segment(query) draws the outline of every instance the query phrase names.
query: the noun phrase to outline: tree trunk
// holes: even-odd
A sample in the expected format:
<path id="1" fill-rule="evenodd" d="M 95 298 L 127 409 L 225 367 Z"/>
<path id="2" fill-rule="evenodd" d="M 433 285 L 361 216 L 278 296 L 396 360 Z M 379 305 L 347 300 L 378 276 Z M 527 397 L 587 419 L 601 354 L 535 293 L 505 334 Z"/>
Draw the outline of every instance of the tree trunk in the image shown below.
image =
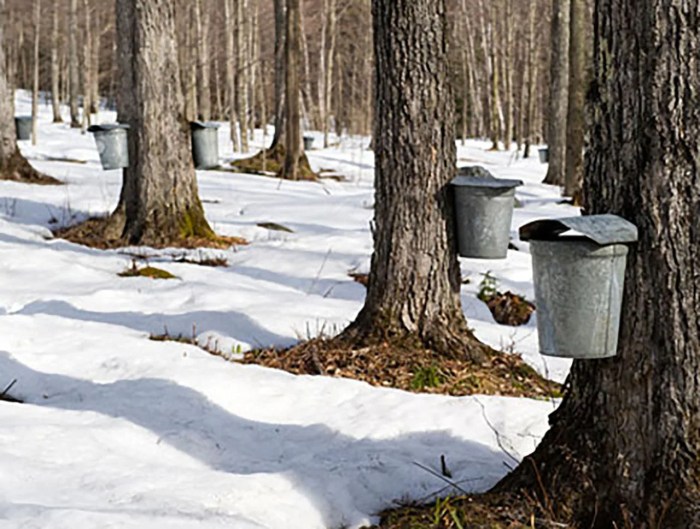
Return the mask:
<path id="1" fill-rule="evenodd" d="M 560 515 L 569 515 L 578 527 L 600 529 L 613 527 L 681 529 L 700 527 L 700 288 L 700 224 L 698 218 L 700 199 L 700 163 L 697 146 L 700 124 L 696 95 L 700 92 L 700 71 L 697 66 L 700 38 L 697 29 L 700 1 L 642 0 L 597 0 L 595 20 L 595 70 L 591 101 L 590 145 L 586 155 L 585 206 L 588 213 L 615 213 L 638 225 L 640 238 L 628 257 L 618 357 L 593 361 L 574 361 L 569 381 L 570 387 L 559 409 L 550 417 L 552 426 L 535 453 L 497 487 L 502 490 L 546 491 L 548 504 Z"/>
<path id="2" fill-rule="evenodd" d="M 14 180 L 29 183 L 60 183 L 54 179 L 45 176 L 35 171 L 21 154 L 16 143 L 16 133 L 14 119 L 14 91 L 9 87 L 5 52 L 4 23 L 7 18 L 5 14 L 5 0 L 0 0 L 0 180 Z"/>
<path id="3" fill-rule="evenodd" d="M 302 147 L 300 125 L 300 84 L 299 80 L 300 34 L 301 22 L 299 0 L 286 0 L 287 12 L 286 34 L 285 89 L 286 117 L 286 135 L 284 164 L 280 174 L 281 178 L 295 180 L 299 179 L 299 159 L 302 153 Z"/>
<path id="4" fill-rule="evenodd" d="M 553 0 L 552 9 L 550 64 L 550 95 L 548 107 L 548 125 L 547 138 L 549 157 L 548 171 L 544 183 L 563 186 L 565 181 L 566 141 L 569 81 L 569 48 L 570 0 Z"/>
<path id="5" fill-rule="evenodd" d="M 376 163 L 375 176 L 375 213 L 374 250 L 365 305 L 345 334 L 350 337 L 415 337 L 425 345 L 443 354 L 470 354 L 466 346 L 471 339 L 460 304 L 460 272 L 456 256 L 453 209 L 449 183 L 455 174 L 456 152 L 454 129 L 454 104 L 448 80 L 447 36 L 445 0 L 373 0 L 375 67 L 375 109 L 374 146 Z"/>
<path id="6" fill-rule="evenodd" d="M 70 0 L 69 25 L 68 31 L 69 33 L 69 75 L 71 128 L 78 128 L 81 126 L 78 101 L 79 95 L 80 78 L 79 71 L 79 62 L 77 44 L 78 23 L 77 6 L 77 0 Z"/>
<path id="7" fill-rule="evenodd" d="M 208 33 L 209 22 L 208 21 L 209 11 L 206 4 L 203 7 L 203 0 L 196 0 L 194 3 L 195 23 L 196 39 L 196 45 L 193 51 L 196 55 L 198 87 L 198 118 L 203 121 L 208 121 L 211 117 L 210 65 Z"/>
<path id="8" fill-rule="evenodd" d="M 92 106 L 91 102 L 92 88 L 92 52 L 91 48 L 92 42 L 89 0 L 83 0 L 84 20 L 85 27 L 84 30 L 83 53 L 83 110 L 81 127 L 83 135 L 90 124 L 91 118 L 90 111 Z"/>
<path id="9" fill-rule="evenodd" d="M 41 0 L 34 0 L 34 17 L 33 15 L 34 28 L 33 70 L 32 103 L 32 132 L 31 137 L 32 145 L 36 145 L 38 137 L 38 110 L 39 88 L 39 59 L 40 37 L 41 11 Z"/>
<path id="10" fill-rule="evenodd" d="M 129 136 L 130 166 L 124 170 L 124 183 L 118 207 L 112 221 L 117 229 L 122 225 L 121 238 L 129 244 L 162 245 L 189 238 L 213 239 L 214 235 L 205 218 L 198 195 L 196 178 L 192 160 L 189 125 L 184 118 L 184 99 L 180 88 L 176 44 L 173 1 L 167 0 L 117 0 L 116 5 L 120 77 L 119 98 L 119 121 L 130 125 Z"/>
<path id="11" fill-rule="evenodd" d="M 537 76 L 537 63 L 535 59 L 535 45 L 536 38 L 534 34 L 535 10 L 529 10 L 528 15 L 527 59 L 526 64 L 527 71 L 526 102 L 525 115 L 523 136 L 525 145 L 524 150 L 523 157 L 528 158 L 530 154 L 530 147 L 533 139 L 534 129 L 535 87 Z"/>
<path id="12" fill-rule="evenodd" d="M 249 151 L 248 130 L 249 117 L 248 78 L 249 70 L 247 44 L 246 27 L 247 29 L 246 19 L 248 15 L 247 4 L 246 0 L 236 0 L 237 13 L 236 15 L 237 67 L 236 71 L 238 106 L 238 120 L 240 144 L 240 151 L 245 152 Z"/>
<path id="13" fill-rule="evenodd" d="M 583 180 L 583 156 L 585 121 L 584 110 L 586 89 L 589 78 L 588 41 L 588 17 L 586 0 L 570 0 L 570 30 L 568 106 L 566 124 L 565 196 L 573 197 L 580 192 Z"/>
<path id="14" fill-rule="evenodd" d="M 59 44 L 59 0 L 54 0 L 53 4 L 52 21 L 51 46 L 51 82 L 52 100 L 53 122 L 58 123 L 62 122 L 62 118 L 60 108 L 60 68 L 58 52 Z"/>
<path id="15" fill-rule="evenodd" d="M 285 62 L 285 51 L 286 47 L 285 42 L 286 15 L 285 0 L 274 0 L 275 34 L 275 41 L 274 45 L 275 55 L 274 84 L 275 119 L 274 123 L 275 129 L 273 138 L 270 150 L 272 150 L 279 144 L 285 144 L 283 138 L 285 126 L 285 71 L 286 67 Z"/>
<path id="16" fill-rule="evenodd" d="M 512 0 L 505 0 L 504 21 L 505 30 L 503 63 L 504 75 L 504 84 L 505 100 L 504 104 L 505 116 L 504 139 L 506 151 L 510 150 L 514 134 L 514 107 L 512 70 L 513 70 L 512 59 L 513 37 L 513 31 L 512 27 L 513 23 Z"/>
<path id="17" fill-rule="evenodd" d="M 338 16 L 337 11 L 336 0 L 330 0 L 326 15 L 328 18 L 328 38 L 330 39 L 328 45 L 328 51 L 326 57 L 326 69 L 320 74 L 326 78 L 323 87 L 324 106 L 326 109 L 326 116 L 323 122 L 323 147 L 328 148 L 328 137 L 330 129 L 331 107 L 331 95 L 333 92 L 333 74 L 335 66 L 335 46 L 338 37 L 336 29 Z"/>
<path id="18" fill-rule="evenodd" d="M 230 138 L 234 151 L 239 149 L 239 145 L 236 121 L 237 116 L 236 105 L 236 84 L 235 61 L 235 43 L 233 27 L 234 21 L 234 0 L 224 0 L 224 24 L 226 28 L 225 37 L 225 46 L 226 68 L 227 87 L 229 114 Z"/>

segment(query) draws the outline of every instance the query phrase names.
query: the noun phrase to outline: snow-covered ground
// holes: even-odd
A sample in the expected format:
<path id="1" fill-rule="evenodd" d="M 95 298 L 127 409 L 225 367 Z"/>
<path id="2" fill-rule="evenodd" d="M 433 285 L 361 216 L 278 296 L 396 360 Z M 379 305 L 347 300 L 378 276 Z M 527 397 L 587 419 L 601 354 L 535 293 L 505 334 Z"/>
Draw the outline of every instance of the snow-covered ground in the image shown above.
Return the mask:
<path id="1" fill-rule="evenodd" d="M 376 520 L 376 513 L 397 503 L 455 491 L 426 468 L 439 472 L 441 454 L 462 490 L 482 491 L 497 481 L 516 460 L 531 452 L 545 431 L 553 402 L 484 396 L 460 398 L 411 394 L 348 380 L 291 375 L 262 367 L 233 364 L 188 344 L 149 341 L 149 334 L 187 334 L 227 355 L 253 347 L 290 344 L 319 333 L 340 331 L 359 311 L 366 290 L 347 276 L 349 271 L 368 272 L 371 249 L 373 155 L 362 138 L 344 138 L 336 147 L 308 152 L 312 166 L 341 172 L 349 181 L 289 182 L 264 177 L 211 171 L 197 173 L 208 220 L 219 234 L 243 236 L 252 244 L 232 250 L 159 251 L 136 248 L 102 252 L 51 238 L 50 227 L 109 212 L 116 204 L 121 183 L 120 171 L 102 172 L 92 137 L 50 122 L 50 109 L 42 106 L 38 146 L 21 141 L 21 149 L 37 168 L 69 184 L 55 188 L 0 182 L 0 391 L 16 378 L 12 393 L 26 404 L 0 403 L 0 528 L 169 528 L 210 527 L 310 529 L 356 528 Z M 491 271 L 501 288 L 534 298 L 527 244 L 515 242 L 524 251 L 510 251 L 506 260 L 461 260 L 463 276 L 472 280 L 462 288 L 462 304 L 470 325 L 481 339 L 500 349 L 517 352 L 540 371 L 563 381 L 570 363 L 539 356 L 534 320 L 519 329 L 498 325 L 475 295 L 484 272 Z M 534 158 L 517 160 L 512 154 L 487 152 L 488 143 L 473 141 L 459 147 L 459 165 L 481 164 L 499 177 L 517 177 L 527 182 L 515 195 L 524 206 L 515 210 L 512 230 L 532 219 L 575 214 L 575 208 L 558 204 L 558 189 L 540 184 L 546 168 Z M 176 274 L 177 280 L 117 277 L 135 257 Z M 218 269 L 173 261 L 186 253 L 191 258 L 221 255 L 230 265 Z M 225 123 L 219 131 L 221 157 L 225 161 L 234 158 Z M 264 221 L 285 225 L 294 233 L 258 228 Z M 19 93 L 16 114 L 28 114 L 29 100 Z M 260 130 L 251 148 L 256 151 L 264 141 Z M 115 114 L 103 111 L 99 121 L 111 122 Z M 82 164 L 57 160 L 67 158 L 87 161 Z"/>

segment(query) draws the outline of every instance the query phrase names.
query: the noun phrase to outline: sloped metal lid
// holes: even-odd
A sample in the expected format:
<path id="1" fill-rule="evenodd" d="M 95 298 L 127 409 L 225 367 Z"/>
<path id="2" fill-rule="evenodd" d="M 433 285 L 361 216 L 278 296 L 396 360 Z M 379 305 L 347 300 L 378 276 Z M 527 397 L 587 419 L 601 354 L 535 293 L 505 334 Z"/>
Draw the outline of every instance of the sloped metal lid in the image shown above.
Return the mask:
<path id="1" fill-rule="evenodd" d="M 15 116 L 14 119 L 20 121 L 30 121 L 32 120 L 32 116 L 30 115 L 17 115 L 19 116 Z"/>
<path id="2" fill-rule="evenodd" d="M 111 124 L 98 124 L 90 126 L 87 130 L 92 133 L 97 132 L 104 132 L 119 129 L 128 129 L 131 127 L 127 124 L 123 123 L 115 123 Z"/>
<path id="3" fill-rule="evenodd" d="M 211 128 L 218 129 L 220 125 L 218 123 L 212 122 L 192 121 L 194 122 L 190 122 L 191 129 L 202 129 Z"/>
<path id="4" fill-rule="evenodd" d="M 503 179 L 478 177 L 458 176 L 449 182 L 452 185 L 458 187 L 472 187 L 498 189 L 508 189 L 517 187 L 523 185 L 522 180 L 508 179 Z"/>
<path id="5" fill-rule="evenodd" d="M 614 244 L 636 242 L 638 238 L 638 231 L 636 226 L 630 222 L 618 216 L 610 214 L 601 214 L 566 218 L 537 220 L 521 226 L 519 232 L 522 241 L 535 240 L 555 240 L 567 231 L 572 230 L 602 246 Z"/>

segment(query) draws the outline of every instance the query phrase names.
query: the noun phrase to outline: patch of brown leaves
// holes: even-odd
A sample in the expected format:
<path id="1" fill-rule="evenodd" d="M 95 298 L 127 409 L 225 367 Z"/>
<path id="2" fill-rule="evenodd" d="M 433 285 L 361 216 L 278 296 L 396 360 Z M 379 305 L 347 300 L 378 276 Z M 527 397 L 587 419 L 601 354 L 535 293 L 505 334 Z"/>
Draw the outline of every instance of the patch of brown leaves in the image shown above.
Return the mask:
<path id="1" fill-rule="evenodd" d="M 500 324 L 512 326 L 518 326 L 523 325 L 529 322 L 531 315 L 535 311 L 535 306 L 523 297 L 509 291 L 505 293 L 498 293 L 490 298 L 486 303 L 490 310 L 496 322 Z"/>
<path id="2" fill-rule="evenodd" d="M 374 346 L 353 349 L 346 346 L 340 340 L 317 338 L 286 350 L 266 349 L 246 352 L 242 363 L 263 365 L 297 374 L 320 375 L 349 378 L 366 382 L 374 386 L 398 388 L 408 391 L 456 395 L 484 394 L 538 398 L 559 397 L 561 385 L 543 378 L 517 355 L 492 351 L 485 361 L 477 364 L 464 360 L 444 357 L 429 349 L 410 345 L 410 342 L 384 343 Z"/>

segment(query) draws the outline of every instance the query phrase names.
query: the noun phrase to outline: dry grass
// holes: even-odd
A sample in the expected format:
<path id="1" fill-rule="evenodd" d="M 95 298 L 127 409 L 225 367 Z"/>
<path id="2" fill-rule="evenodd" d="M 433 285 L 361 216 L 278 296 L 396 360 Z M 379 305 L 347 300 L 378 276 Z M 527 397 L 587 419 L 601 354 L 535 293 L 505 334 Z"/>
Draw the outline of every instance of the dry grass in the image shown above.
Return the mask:
<path id="1" fill-rule="evenodd" d="M 387 343 L 356 349 L 350 349 L 334 339 L 317 338 L 285 350 L 269 349 L 256 350 L 245 353 L 242 363 L 257 364 L 298 374 L 320 375 L 349 378 L 363 381 L 375 386 L 396 388 L 408 391 L 455 395 L 486 394 L 538 398 L 542 399 L 561 396 L 561 388 L 559 384 L 545 379 L 523 361 L 518 355 L 493 352 L 486 361 L 477 364 L 464 360 L 444 357 L 429 349 L 411 344 L 410 341 Z"/>

